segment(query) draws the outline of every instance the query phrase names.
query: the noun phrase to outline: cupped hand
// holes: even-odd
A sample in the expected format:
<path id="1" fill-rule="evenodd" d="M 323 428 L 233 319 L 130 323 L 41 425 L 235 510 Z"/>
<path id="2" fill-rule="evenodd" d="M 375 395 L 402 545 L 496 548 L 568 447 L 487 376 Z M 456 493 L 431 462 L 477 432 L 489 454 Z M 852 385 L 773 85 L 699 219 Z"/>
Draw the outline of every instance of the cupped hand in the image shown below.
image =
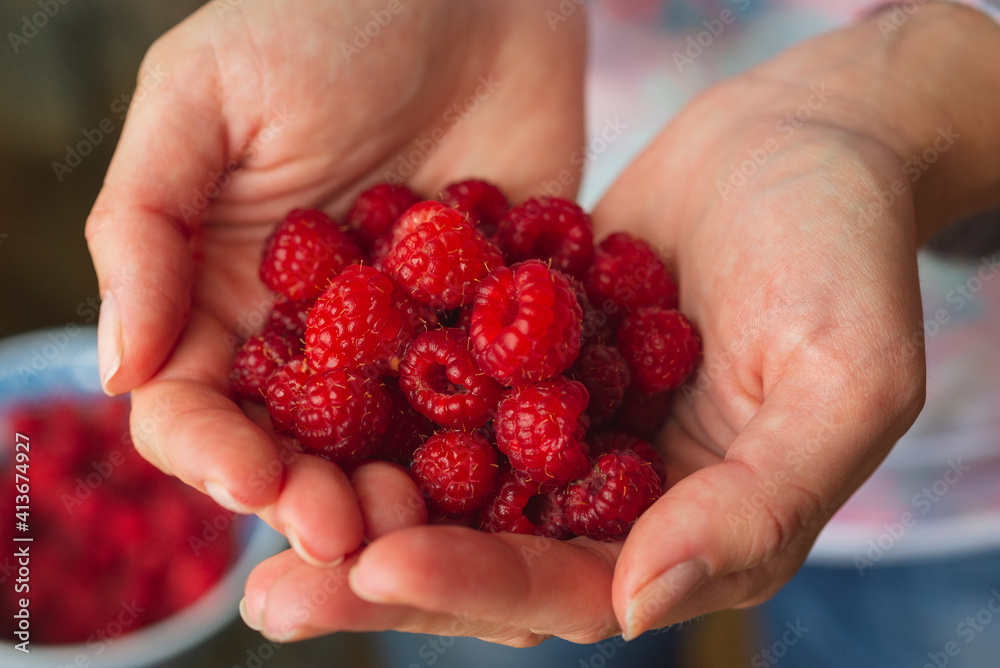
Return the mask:
<path id="1" fill-rule="evenodd" d="M 507 3 L 247 0 L 209 3 L 152 45 L 138 77 L 143 84 L 134 101 L 104 185 L 86 225 L 103 300 L 98 336 L 102 383 L 108 393 L 133 392 L 132 429 L 137 448 L 149 460 L 236 511 L 257 512 L 288 536 L 297 551 L 312 563 L 332 564 L 360 545 L 365 525 L 351 482 L 337 465 L 295 452 L 266 429 L 267 419 L 251 420 L 229 396 L 228 371 L 237 338 L 249 334 L 269 308 L 270 298 L 256 274 L 263 242 L 278 221 L 292 208 L 318 207 L 340 215 L 357 192 L 384 178 L 402 180 L 431 197 L 450 180 L 478 176 L 501 182 L 515 199 L 537 190 L 541 180 L 569 174 L 567 192 L 576 191 L 574 167 L 563 159 L 582 143 L 583 17 L 572 17 L 553 32 L 545 15 L 548 5 L 528 0 Z"/>
<path id="2" fill-rule="evenodd" d="M 264 563 L 250 577 L 243 614 L 250 624 L 277 638 L 301 638 L 331 631 L 392 629 L 478 637 L 515 646 L 534 644 L 552 635 L 578 642 L 593 642 L 623 632 L 628 639 L 648 630 L 724 608 L 754 605 L 772 595 L 801 565 L 821 528 L 886 455 L 922 408 L 925 378 L 916 249 L 930 226 L 951 215 L 935 207 L 934 188 L 948 182 L 954 165 L 970 167 L 979 149 L 975 143 L 948 145 L 939 130 L 953 122 L 946 105 L 919 103 L 904 96 L 916 83 L 906 73 L 914 51 L 925 54 L 926 46 L 886 44 L 873 21 L 804 44 L 780 57 L 695 99 L 623 174 L 594 212 L 601 233 L 624 229 L 648 240 L 667 257 L 680 285 L 680 306 L 700 330 L 705 356 L 697 374 L 675 394 L 673 414 L 657 443 L 666 458 L 669 490 L 638 521 L 623 545 L 577 539 L 565 543 L 521 535 L 485 535 L 464 527 L 410 526 L 374 536 L 372 543 L 335 569 L 318 569 L 287 553 Z M 904 171 L 905 160 L 929 146 L 948 155 L 913 183 Z M 929 28 L 913 18 L 913 31 L 933 43 L 955 45 L 962 33 L 945 23 Z M 962 19 L 987 32 L 996 28 L 966 15 Z M 953 9 L 922 9 L 933 26 L 934 13 Z"/>

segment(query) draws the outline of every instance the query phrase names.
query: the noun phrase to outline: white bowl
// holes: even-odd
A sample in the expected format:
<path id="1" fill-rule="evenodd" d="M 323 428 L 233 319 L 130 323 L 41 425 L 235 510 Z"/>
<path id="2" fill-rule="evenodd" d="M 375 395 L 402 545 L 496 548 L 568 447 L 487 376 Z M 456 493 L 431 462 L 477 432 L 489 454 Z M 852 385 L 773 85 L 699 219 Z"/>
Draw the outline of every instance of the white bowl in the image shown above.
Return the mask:
<path id="1" fill-rule="evenodd" d="M 215 634 L 236 617 L 246 578 L 254 566 L 286 547 L 285 538 L 254 516 L 240 516 L 237 520 L 241 548 L 238 558 L 221 580 L 193 604 L 156 623 L 103 642 L 43 646 L 30 642 L 28 654 L 15 649 L 12 639 L 4 639 L 0 646 L 0 666 L 7 668 L 50 668 L 84 666 L 95 668 L 140 668 L 161 663 L 184 653 Z M 96 328 L 71 325 L 65 327 L 28 333 L 0 341 L 0 427 L 4 440 L 12 436 L 3 416 L 5 408 L 16 402 L 59 396 L 63 397 L 103 395 L 100 388 L 96 344 Z"/>

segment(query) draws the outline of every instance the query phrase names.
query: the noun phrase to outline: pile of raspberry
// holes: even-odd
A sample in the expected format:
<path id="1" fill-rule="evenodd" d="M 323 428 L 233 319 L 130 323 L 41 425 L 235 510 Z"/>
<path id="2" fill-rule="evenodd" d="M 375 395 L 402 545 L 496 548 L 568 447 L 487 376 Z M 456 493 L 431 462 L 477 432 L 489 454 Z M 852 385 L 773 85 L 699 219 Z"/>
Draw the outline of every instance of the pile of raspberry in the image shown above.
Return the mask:
<path id="1" fill-rule="evenodd" d="M 202 494 L 156 469 L 137 454 L 128 433 L 129 401 L 102 397 L 96 398 L 57 398 L 5 407 L 0 423 L 11 440 L 0 473 L 4 489 L 0 499 L 0 546 L 0 582 L 0 628 L 8 641 L 18 642 L 20 599 L 29 599 L 30 646 L 84 643 L 97 654 L 116 639 L 167 617 L 195 602 L 221 579 L 238 555 L 237 518 Z M 28 546 L 28 563 L 17 586 L 15 580 L 24 562 L 17 552 Z M 15 449 L 14 433 L 21 445 Z"/>
<path id="2" fill-rule="evenodd" d="M 677 288 L 661 258 L 648 244 L 625 233 L 614 233 L 595 246 L 590 216 L 571 200 L 540 196 L 512 207 L 497 186 L 479 179 L 450 184 L 435 200 L 423 200 L 404 185 L 380 184 L 360 194 L 340 224 L 318 210 L 294 210 L 279 224 L 265 246 L 259 277 L 277 296 L 263 331 L 245 341 L 233 361 L 232 389 L 239 397 L 265 403 L 275 430 L 295 437 L 303 449 L 350 467 L 364 459 L 390 460 L 408 468 L 436 520 L 467 523 L 491 532 L 517 532 L 564 539 L 577 535 L 608 541 L 623 539 L 639 516 L 660 496 L 665 480 L 664 463 L 649 441 L 663 424 L 672 392 L 686 381 L 700 358 L 700 339 L 687 318 L 677 310 Z"/>

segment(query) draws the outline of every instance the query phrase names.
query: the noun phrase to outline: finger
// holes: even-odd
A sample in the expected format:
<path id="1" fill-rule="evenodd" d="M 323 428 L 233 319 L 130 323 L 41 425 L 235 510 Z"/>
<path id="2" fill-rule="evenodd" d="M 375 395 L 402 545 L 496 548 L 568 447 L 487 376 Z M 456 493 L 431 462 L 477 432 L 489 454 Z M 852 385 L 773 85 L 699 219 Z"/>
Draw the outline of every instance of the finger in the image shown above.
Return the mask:
<path id="1" fill-rule="evenodd" d="M 461 527 L 435 526 L 405 529 L 382 537 L 363 550 L 351 575 L 351 589 L 361 598 L 376 603 L 410 606 L 432 612 L 483 620 L 503 626 L 519 626 L 540 635 L 556 635 L 574 642 L 593 642 L 619 633 L 610 605 L 610 579 L 619 546 L 581 539 L 565 542 L 517 534 L 487 534 Z"/>
<path id="2" fill-rule="evenodd" d="M 349 573 L 359 557 L 353 556 L 344 563 L 332 568 L 318 568 L 302 561 L 294 552 L 286 551 L 263 562 L 252 571 L 246 583 L 243 612 L 246 623 L 271 638 L 284 642 L 314 637 L 336 631 L 368 631 L 395 630 L 441 635 L 478 637 L 519 647 L 535 645 L 544 638 L 514 626 L 497 625 L 486 621 L 463 618 L 448 614 L 431 613 L 406 606 L 372 603 L 359 598 L 349 589 Z"/>
<path id="3" fill-rule="evenodd" d="M 232 354 L 227 346 L 224 329 L 216 320 L 196 310 L 192 315 L 169 362 L 151 381 L 132 392 L 131 430 L 137 451 L 160 469 L 203 491 L 209 491 L 222 505 L 239 512 L 254 512 L 276 501 L 282 482 L 284 468 L 275 445 L 259 427 L 251 422 L 228 397 L 228 377 Z"/>
<path id="4" fill-rule="evenodd" d="M 103 302 L 98 331 L 100 367 L 104 389 L 110 393 L 127 392 L 151 377 L 170 353 L 188 315 L 193 275 L 189 238 L 197 217 L 197 204 L 191 199 L 227 161 L 227 138 L 217 94 L 211 49 L 198 49 L 179 43 L 179 27 L 150 50 L 138 76 L 144 92 L 132 105 L 102 189 L 86 224 L 86 236 L 98 278 Z"/>
<path id="5" fill-rule="evenodd" d="M 289 453 L 285 458 L 284 484 L 276 503 L 260 514 L 271 526 L 286 536 L 294 551 L 309 564 L 320 567 L 329 567 L 340 563 L 361 545 L 364 534 L 364 524 L 357 498 L 347 476 L 339 466 L 321 457 L 298 453 Z"/>
<path id="6" fill-rule="evenodd" d="M 427 523 L 428 514 L 426 503 L 417 486 L 406 470 L 397 465 L 386 462 L 372 461 L 358 466 L 351 474 L 350 478 L 360 506 L 365 528 L 365 540 L 372 541 L 384 535 L 403 528 Z"/>
<path id="7" fill-rule="evenodd" d="M 813 534 L 880 461 L 908 423 L 889 384 L 866 387 L 857 381 L 861 368 L 872 366 L 863 360 L 837 368 L 826 360 L 827 378 L 822 385 L 800 366 L 814 367 L 822 361 L 811 355 L 804 355 L 797 369 L 794 362 L 749 424 L 732 445 L 724 461 L 702 469 L 681 480 L 638 520 L 625 545 L 616 571 L 614 606 L 628 638 L 664 621 L 692 593 L 708 581 L 762 566 L 805 535 Z M 732 590 L 727 605 L 741 604 L 749 592 Z"/>
<path id="8" fill-rule="evenodd" d="M 169 363 L 150 382 L 133 391 L 131 423 L 134 443 L 141 454 L 164 471 L 211 496 L 222 505 L 239 513 L 259 512 L 276 529 L 286 535 L 297 551 L 312 563 L 332 564 L 360 546 L 363 530 L 360 512 L 351 484 L 340 468 L 331 462 L 278 447 L 265 431 L 249 420 L 228 397 L 228 370 L 231 358 L 224 328 L 212 318 L 195 310 Z"/>

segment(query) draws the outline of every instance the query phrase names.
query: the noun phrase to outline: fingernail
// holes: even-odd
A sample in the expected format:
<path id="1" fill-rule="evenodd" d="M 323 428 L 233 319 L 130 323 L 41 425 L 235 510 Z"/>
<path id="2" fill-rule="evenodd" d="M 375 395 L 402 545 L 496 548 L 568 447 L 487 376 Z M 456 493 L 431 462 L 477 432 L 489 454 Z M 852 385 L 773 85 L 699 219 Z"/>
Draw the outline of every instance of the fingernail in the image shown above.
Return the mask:
<path id="1" fill-rule="evenodd" d="M 345 554 L 339 557 L 330 561 L 325 561 L 305 549 L 294 527 L 286 526 L 284 530 L 285 535 L 294 551 L 305 561 L 311 565 L 323 568 L 333 568 L 341 564 L 345 558 Z"/>
<path id="2" fill-rule="evenodd" d="M 99 367 L 102 387 L 105 393 L 112 394 L 108 389 L 108 384 L 118 372 L 122 362 L 121 322 L 117 303 L 112 292 L 108 291 L 102 297 L 98 327 L 98 345 Z"/>
<path id="3" fill-rule="evenodd" d="M 675 566 L 659 577 L 644 586 L 637 592 L 627 610 L 623 637 L 626 641 L 634 639 L 649 629 L 685 599 L 708 577 L 708 567 L 703 561 L 693 560 Z"/>
<path id="4" fill-rule="evenodd" d="M 232 495 L 222 484 L 215 481 L 206 481 L 204 485 L 206 493 L 220 506 L 235 513 L 244 514 L 253 514 L 252 510 L 236 501 Z"/>
<path id="5" fill-rule="evenodd" d="M 239 603 L 239 613 L 245 624 L 250 628 L 259 632 L 263 628 L 262 619 L 251 619 L 246 606 L 246 599 L 244 596 Z"/>
<path id="6" fill-rule="evenodd" d="M 265 638 L 275 643 L 283 644 L 296 641 L 304 638 L 306 634 L 305 629 L 288 624 L 285 624 L 282 631 L 274 632 L 265 629 L 261 631 Z"/>
<path id="7" fill-rule="evenodd" d="M 348 582 L 352 592 L 360 598 L 366 601 L 376 603 L 389 603 L 393 601 L 383 592 L 378 591 L 378 583 L 373 587 L 358 575 L 358 566 L 356 565 L 350 569 L 348 576 Z"/>

